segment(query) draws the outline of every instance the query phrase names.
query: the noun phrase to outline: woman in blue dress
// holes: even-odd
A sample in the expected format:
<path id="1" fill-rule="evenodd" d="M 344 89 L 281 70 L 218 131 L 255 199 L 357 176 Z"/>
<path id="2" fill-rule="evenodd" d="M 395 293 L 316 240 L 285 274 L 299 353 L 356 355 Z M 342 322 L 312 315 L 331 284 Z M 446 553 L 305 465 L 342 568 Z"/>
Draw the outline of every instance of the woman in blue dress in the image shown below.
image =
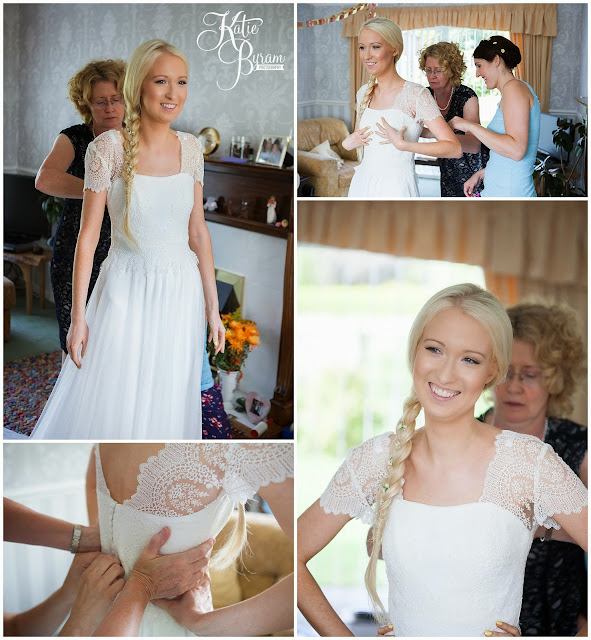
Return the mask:
<path id="1" fill-rule="evenodd" d="M 476 76 L 484 79 L 487 89 L 499 89 L 502 97 L 494 117 L 487 128 L 459 117 L 453 118 L 449 123 L 453 129 L 471 133 L 490 149 L 490 158 L 485 168 L 475 173 L 464 185 L 465 196 L 475 196 L 476 187 L 484 180 L 484 189 L 480 195 L 484 197 L 536 197 L 532 176 L 539 139 L 540 123 L 540 104 L 532 88 L 526 83 L 515 78 L 512 71 L 521 61 L 520 49 L 513 43 L 499 34 L 480 42 L 474 52 Z"/>

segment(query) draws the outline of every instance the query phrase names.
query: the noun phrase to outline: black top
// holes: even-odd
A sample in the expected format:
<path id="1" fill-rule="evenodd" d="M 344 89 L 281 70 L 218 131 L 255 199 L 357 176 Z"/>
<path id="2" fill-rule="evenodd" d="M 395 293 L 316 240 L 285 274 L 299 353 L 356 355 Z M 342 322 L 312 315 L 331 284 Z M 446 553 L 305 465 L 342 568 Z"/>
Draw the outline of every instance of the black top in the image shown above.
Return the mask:
<path id="1" fill-rule="evenodd" d="M 481 151 L 477 154 L 464 153 L 462 158 L 438 158 L 441 176 L 440 182 L 442 197 L 464 197 L 463 185 L 472 175 L 484 167 L 488 161 L 489 149 L 481 144 Z M 443 117 L 447 123 L 455 116 L 463 117 L 464 106 L 469 99 L 478 96 L 472 89 L 464 85 L 454 87 L 448 112 Z M 464 132 L 456 131 L 456 135 L 464 135 Z M 482 183 L 476 192 L 482 190 Z M 429 90 L 433 96 L 433 90 L 428 86 Z"/>
<path id="2" fill-rule="evenodd" d="M 83 199 L 66 199 L 54 238 L 52 259 L 50 271 L 60 335 L 60 343 L 63 350 L 67 353 L 66 338 L 70 324 L 72 303 L 72 280 L 74 256 L 80 224 Z M 94 137 L 92 132 L 86 124 L 79 124 L 65 129 L 60 132 L 68 137 L 74 149 L 74 160 L 66 172 L 84 180 L 84 163 L 87 147 Z M 106 207 L 99 239 L 95 254 L 88 293 L 89 298 L 98 277 L 101 264 L 108 254 L 111 240 L 111 226 L 107 209 Z"/>

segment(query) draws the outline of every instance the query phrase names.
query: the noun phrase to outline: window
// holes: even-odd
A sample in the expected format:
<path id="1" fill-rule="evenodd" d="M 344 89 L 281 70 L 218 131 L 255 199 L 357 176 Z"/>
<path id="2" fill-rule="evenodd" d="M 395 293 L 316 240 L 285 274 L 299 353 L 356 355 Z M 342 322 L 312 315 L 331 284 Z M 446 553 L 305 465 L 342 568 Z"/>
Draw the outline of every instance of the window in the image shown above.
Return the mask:
<path id="1" fill-rule="evenodd" d="M 481 123 L 485 126 L 489 124 L 496 110 L 500 95 L 497 90 L 488 91 L 483 80 L 475 77 L 475 69 L 472 57 L 474 50 L 480 41 L 493 35 L 502 35 L 507 38 L 511 37 L 509 32 L 443 26 L 403 31 L 404 51 L 398 64 L 398 71 L 403 78 L 427 86 L 426 75 L 419 69 L 418 62 L 419 52 L 427 46 L 442 41 L 453 42 L 457 44 L 464 53 L 464 59 L 467 69 L 462 83 L 472 88 L 477 94 L 479 101 Z"/>

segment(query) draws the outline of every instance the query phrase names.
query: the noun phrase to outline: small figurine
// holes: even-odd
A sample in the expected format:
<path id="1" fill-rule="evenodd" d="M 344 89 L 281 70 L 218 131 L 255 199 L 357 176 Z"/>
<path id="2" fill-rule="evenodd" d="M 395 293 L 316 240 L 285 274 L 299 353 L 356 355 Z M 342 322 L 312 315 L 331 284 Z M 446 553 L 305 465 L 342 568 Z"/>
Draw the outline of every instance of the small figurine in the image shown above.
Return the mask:
<path id="1" fill-rule="evenodd" d="M 275 224 L 277 219 L 276 210 L 276 201 L 275 196 L 271 196 L 267 203 L 267 224 Z"/>
<path id="2" fill-rule="evenodd" d="M 216 211 L 218 207 L 218 205 L 214 197 L 213 196 L 209 196 L 204 206 L 204 210 L 207 211 Z"/>

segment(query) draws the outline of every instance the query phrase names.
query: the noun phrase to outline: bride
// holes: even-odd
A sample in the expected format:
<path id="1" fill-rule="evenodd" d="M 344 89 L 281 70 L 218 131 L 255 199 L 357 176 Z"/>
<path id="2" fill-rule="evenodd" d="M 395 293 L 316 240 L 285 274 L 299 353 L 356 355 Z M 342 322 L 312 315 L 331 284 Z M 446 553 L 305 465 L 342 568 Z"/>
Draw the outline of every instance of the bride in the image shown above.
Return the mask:
<path id="1" fill-rule="evenodd" d="M 233 530 L 222 547 L 211 559 L 211 568 L 229 567 L 240 553 L 246 540 L 244 504 L 257 493 L 268 502 L 278 522 L 288 536 L 293 540 L 293 450 L 291 445 L 276 444 L 168 443 L 118 444 L 96 444 L 87 475 L 87 497 L 91 525 L 99 522 L 102 552 L 118 556 L 127 577 L 148 541 L 165 526 L 170 529 L 170 537 L 160 552 L 166 554 L 189 549 L 218 536 L 238 503 L 238 516 Z M 209 588 L 188 592 L 175 600 L 160 600 L 147 605 L 138 631 L 141 636 L 219 636 L 223 635 L 250 636 L 273 633 L 293 626 L 293 575 L 277 583 L 259 595 L 236 604 L 213 611 Z M 105 635 L 121 635 L 108 625 L 97 629 Z"/>
<path id="2" fill-rule="evenodd" d="M 69 356 L 31 437 L 49 439 L 157 439 L 201 439 L 201 412 L 200 385 L 205 319 L 217 352 L 224 349 L 224 329 L 219 314 L 211 245 L 202 207 L 203 157 L 200 143 L 190 134 L 172 131 L 170 124 L 182 111 L 187 95 L 188 67 L 186 58 L 178 49 L 161 40 L 150 40 L 136 49 L 127 68 L 124 86 L 126 128 L 122 132 L 106 131 L 89 144 L 86 158 L 84 204 L 74 264 L 72 320 L 67 340 Z M 106 202 L 112 219 L 112 245 L 85 311 L 86 293 Z"/>
<path id="3" fill-rule="evenodd" d="M 587 491 L 579 479 L 548 445 L 534 437 L 485 425 L 474 418 L 474 406 L 483 390 L 492 388 L 504 379 L 511 358 L 512 326 L 502 305 L 492 295 L 472 284 L 452 286 L 434 295 L 419 312 L 409 334 L 408 355 L 414 382 L 395 432 L 379 435 L 352 449 L 322 496 L 298 520 L 298 597 L 300 610 L 321 635 L 352 636 L 325 598 L 306 565 L 354 517 L 374 527 L 371 558 L 366 573 L 366 585 L 378 619 L 396 636 L 464 636 L 517 635 L 526 559 L 538 526 L 564 528 L 576 543 L 587 549 Z M 376 567 L 380 553 L 384 558 L 389 587 L 387 608 L 376 592 Z M 425 415 L 425 427 L 415 431 L 415 422 L 422 408 Z"/>
<path id="4" fill-rule="evenodd" d="M 389 198 L 419 195 L 414 163 L 414 153 L 420 153 L 439 158 L 461 158 L 462 150 L 457 138 L 444 119 L 434 99 L 425 87 L 405 80 L 397 73 L 396 64 L 402 54 L 403 48 L 402 32 L 394 22 L 386 18 L 376 17 L 363 23 L 359 36 L 359 56 L 370 74 L 370 81 L 357 91 L 357 121 L 355 131 L 341 143 L 346 150 L 363 149 L 363 160 L 356 170 L 350 186 L 348 197 L 384 197 Z M 418 143 L 424 124 L 431 132 L 438 142 Z"/>

